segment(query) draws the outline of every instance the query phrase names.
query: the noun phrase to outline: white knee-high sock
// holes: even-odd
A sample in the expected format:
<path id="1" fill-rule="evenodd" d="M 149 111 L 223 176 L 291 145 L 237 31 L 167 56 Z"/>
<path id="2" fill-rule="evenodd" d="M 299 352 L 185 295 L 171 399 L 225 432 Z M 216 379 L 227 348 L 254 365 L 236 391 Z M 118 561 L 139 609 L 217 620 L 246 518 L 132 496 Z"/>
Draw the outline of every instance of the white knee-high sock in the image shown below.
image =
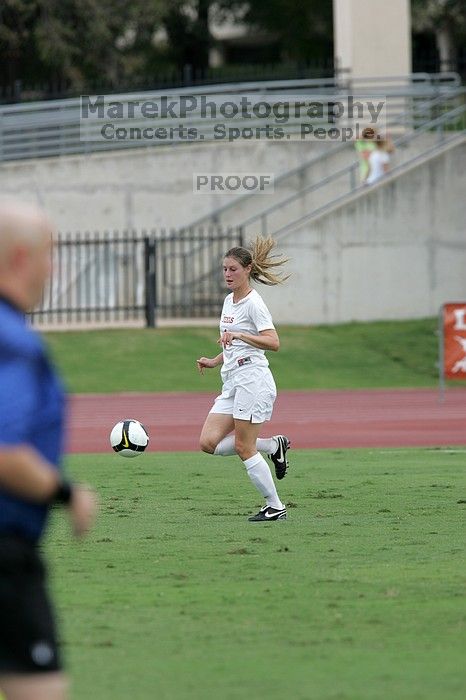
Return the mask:
<path id="1" fill-rule="evenodd" d="M 229 456 L 236 455 L 235 444 L 235 438 L 233 434 L 227 436 L 220 441 L 215 449 L 214 454 L 222 456 Z"/>
<path id="2" fill-rule="evenodd" d="M 272 437 L 268 438 L 258 438 L 256 441 L 256 446 L 259 451 L 268 454 L 273 454 L 278 448 L 278 443 L 276 439 Z"/>
<path id="3" fill-rule="evenodd" d="M 234 435 L 229 435 L 222 439 L 215 449 L 214 454 L 221 456 L 231 456 L 236 454 L 235 447 L 235 440 Z M 256 445 L 258 451 L 268 454 L 272 454 L 276 451 L 278 446 L 276 439 L 272 437 L 270 438 L 257 438 Z"/>
<path id="4" fill-rule="evenodd" d="M 279 498 L 271 472 L 267 463 L 260 453 L 257 453 L 246 460 L 242 460 L 245 466 L 249 477 L 258 490 L 266 499 L 267 506 L 277 509 L 282 509 L 284 506 Z"/>

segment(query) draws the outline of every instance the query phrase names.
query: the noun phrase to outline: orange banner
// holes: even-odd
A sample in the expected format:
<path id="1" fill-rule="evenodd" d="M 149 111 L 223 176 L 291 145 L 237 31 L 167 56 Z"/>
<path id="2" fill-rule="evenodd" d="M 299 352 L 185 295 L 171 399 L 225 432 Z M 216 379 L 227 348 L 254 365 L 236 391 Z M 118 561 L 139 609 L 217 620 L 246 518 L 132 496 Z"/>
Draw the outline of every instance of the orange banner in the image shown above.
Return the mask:
<path id="1" fill-rule="evenodd" d="M 444 376 L 449 379 L 466 379 L 466 303 L 448 303 L 443 306 L 443 326 L 444 348 Z"/>

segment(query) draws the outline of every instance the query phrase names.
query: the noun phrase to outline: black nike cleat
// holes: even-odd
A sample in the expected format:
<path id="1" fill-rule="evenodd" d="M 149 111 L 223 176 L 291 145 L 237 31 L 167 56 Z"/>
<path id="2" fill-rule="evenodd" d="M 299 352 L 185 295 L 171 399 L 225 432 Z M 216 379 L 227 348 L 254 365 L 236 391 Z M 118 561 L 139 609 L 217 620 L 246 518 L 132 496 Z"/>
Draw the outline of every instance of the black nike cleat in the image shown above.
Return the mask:
<path id="1" fill-rule="evenodd" d="M 287 513 L 286 508 L 280 509 L 276 509 L 266 505 L 255 515 L 248 518 L 249 522 L 262 522 L 282 520 L 287 520 Z"/>
<path id="2" fill-rule="evenodd" d="M 274 464 L 275 468 L 276 478 L 279 480 L 283 479 L 289 466 L 289 463 L 286 457 L 287 452 L 290 447 L 290 441 L 285 435 L 276 435 L 278 436 L 273 436 L 278 442 L 277 450 L 272 454 L 268 455 Z"/>

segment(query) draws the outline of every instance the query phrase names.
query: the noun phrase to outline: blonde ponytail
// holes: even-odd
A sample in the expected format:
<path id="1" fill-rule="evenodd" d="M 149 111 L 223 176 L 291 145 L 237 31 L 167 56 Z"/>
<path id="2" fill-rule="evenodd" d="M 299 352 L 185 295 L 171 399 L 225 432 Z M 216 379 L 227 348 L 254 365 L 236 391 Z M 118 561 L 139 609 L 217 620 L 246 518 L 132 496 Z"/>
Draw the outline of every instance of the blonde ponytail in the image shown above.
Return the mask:
<path id="1" fill-rule="evenodd" d="M 224 257 L 234 257 L 244 268 L 251 264 L 251 279 L 256 282 L 271 286 L 283 283 L 289 276 L 277 275 L 272 270 L 283 265 L 288 262 L 288 259 L 276 254 L 271 254 L 276 244 L 272 237 L 267 237 L 257 236 L 255 240 L 246 248 L 242 247 L 236 247 L 229 250 Z"/>
<path id="2" fill-rule="evenodd" d="M 281 274 L 277 275 L 273 271 L 274 268 L 280 267 L 288 262 L 288 258 L 275 254 L 271 254 L 277 243 L 270 236 L 266 237 L 258 236 L 251 245 L 252 264 L 251 277 L 254 281 L 268 285 L 276 285 L 284 282 L 290 276 Z"/>

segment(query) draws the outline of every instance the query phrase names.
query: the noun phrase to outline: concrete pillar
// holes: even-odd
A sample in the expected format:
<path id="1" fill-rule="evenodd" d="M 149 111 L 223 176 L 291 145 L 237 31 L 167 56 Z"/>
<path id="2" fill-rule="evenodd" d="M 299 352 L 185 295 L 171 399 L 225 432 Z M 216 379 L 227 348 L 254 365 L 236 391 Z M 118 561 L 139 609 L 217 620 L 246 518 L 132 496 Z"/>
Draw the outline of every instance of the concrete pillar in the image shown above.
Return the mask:
<path id="1" fill-rule="evenodd" d="M 353 78 L 387 76 L 404 76 L 411 73 L 411 37 L 410 0 L 333 0 L 335 61 L 339 75 Z"/>

